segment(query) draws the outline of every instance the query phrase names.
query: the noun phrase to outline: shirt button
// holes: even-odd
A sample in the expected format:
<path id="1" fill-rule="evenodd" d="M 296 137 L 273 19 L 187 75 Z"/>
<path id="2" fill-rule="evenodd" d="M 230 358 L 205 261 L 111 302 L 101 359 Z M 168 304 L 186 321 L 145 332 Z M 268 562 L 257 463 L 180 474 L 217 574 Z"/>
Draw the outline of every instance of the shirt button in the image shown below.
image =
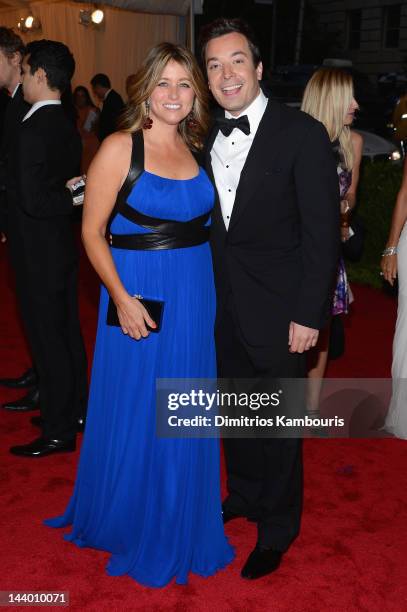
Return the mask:
<path id="1" fill-rule="evenodd" d="M 226 165 L 226 168 L 229 168 L 229 165 Z"/>
<path id="2" fill-rule="evenodd" d="M 231 189 L 228 189 L 228 192 L 231 192 Z"/>
<path id="3" fill-rule="evenodd" d="M 230 143 L 233 145 L 236 143 L 234 142 Z"/>
<path id="4" fill-rule="evenodd" d="M 227 216 L 227 220 L 228 219 L 231 217 Z"/>

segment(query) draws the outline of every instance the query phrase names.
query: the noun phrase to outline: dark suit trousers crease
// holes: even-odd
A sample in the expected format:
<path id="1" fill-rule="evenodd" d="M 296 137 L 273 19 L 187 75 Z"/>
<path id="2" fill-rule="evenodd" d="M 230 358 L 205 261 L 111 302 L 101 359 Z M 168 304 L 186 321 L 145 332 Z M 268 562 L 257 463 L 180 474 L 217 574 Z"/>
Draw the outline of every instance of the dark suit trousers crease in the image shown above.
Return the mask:
<path id="1" fill-rule="evenodd" d="M 255 439 L 223 439 L 227 470 L 227 480 L 228 496 L 224 504 L 228 511 L 242 515 L 258 524 L 258 544 L 285 552 L 299 532 L 302 508 L 303 484 L 302 453 L 302 440 L 296 439 L 259 438 Z M 250 353 L 242 338 L 231 307 L 229 303 L 218 316 L 216 331 L 216 342 L 218 365 L 218 377 L 223 378 L 264 378 L 304 376 L 303 368 L 304 356 L 288 354 L 286 359 L 282 359 L 278 367 L 263 369 Z"/>
<path id="2" fill-rule="evenodd" d="M 21 271 L 16 270 L 16 287 L 22 315 L 35 365 L 39 376 L 39 383 L 41 415 L 44 421 L 43 436 L 53 439 L 73 439 L 76 434 L 75 418 L 86 415 L 87 393 L 87 359 L 79 321 L 77 294 L 77 271 L 75 267 L 67 276 L 62 288 L 54 293 L 41 294 L 41 290 L 37 292 L 28 290 Z"/>

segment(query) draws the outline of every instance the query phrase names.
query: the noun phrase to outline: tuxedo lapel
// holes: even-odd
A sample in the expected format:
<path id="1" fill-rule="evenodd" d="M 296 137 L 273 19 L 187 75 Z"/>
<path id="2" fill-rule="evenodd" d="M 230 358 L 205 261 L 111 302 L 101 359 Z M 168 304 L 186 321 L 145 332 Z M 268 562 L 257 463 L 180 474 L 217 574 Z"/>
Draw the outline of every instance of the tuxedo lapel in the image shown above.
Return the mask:
<path id="1" fill-rule="evenodd" d="M 220 203 L 215 180 L 212 167 L 211 158 L 211 151 L 215 140 L 219 130 L 218 124 L 214 123 L 208 137 L 206 146 L 205 155 L 205 165 L 207 173 L 214 187 L 215 191 L 215 199 L 213 211 L 212 216 L 213 223 L 216 223 L 217 227 L 222 227 L 226 232 L 226 227 L 224 223 L 223 216 L 221 210 Z"/>
<path id="2" fill-rule="evenodd" d="M 212 181 L 215 186 L 215 183 L 212 166 L 211 159 L 211 151 L 215 140 L 219 130 L 218 124 L 214 123 L 209 133 L 206 144 L 205 149 L 205 160 L 206 170 L 208 175 Z"/>
<path id="3" fill-rule="evenodd" d="M 278 148 L 275 144 L 274 137 L 281 127 L 281 110 L 280 105 L 269 100 L 266 108 L 257 130 L 256 134 L 242 170 L 236 194 L 229 227 L 229 231 L 232 229 L 247 205 L 253 198 L 255 192 L 261 183 L 261 178 L 270 166 L 271 159 L 278 153 Z"/>

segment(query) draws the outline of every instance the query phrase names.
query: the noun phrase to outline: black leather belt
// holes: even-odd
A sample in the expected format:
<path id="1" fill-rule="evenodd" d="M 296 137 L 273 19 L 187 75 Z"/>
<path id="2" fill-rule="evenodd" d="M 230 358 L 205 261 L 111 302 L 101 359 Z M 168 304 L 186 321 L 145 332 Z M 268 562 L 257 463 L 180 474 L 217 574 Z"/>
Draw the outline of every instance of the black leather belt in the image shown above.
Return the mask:
<path id="1" fill-rule="evenodd" d="M 191 236 L 179 237 L 162 234 L 158 232 L 142 234 L 119 235 L 109 234 L 109 243 L 114 248 L 130 250 L 165 250 L 190 247 L 202 244 L 209 240 L 209 228 L 203 227 L 201 231 Z"/>
<path id="2" fill-rule="evenodd" d="M 114 234 L 110 233 L 108 236 L 109 244 L 114 248 L 130 250 L 164 250 L 197 246 L 206 242 L 209 240 L 209 227 L 205 225 L 209 218 L 210 212 L 185 222 L 153 218 L 143 214 L 135 210 L 126 203 L 120 210 L 120 214 L 138 225 L 147 229 L 154 229 L 157 231 L 141 234 Z"/>

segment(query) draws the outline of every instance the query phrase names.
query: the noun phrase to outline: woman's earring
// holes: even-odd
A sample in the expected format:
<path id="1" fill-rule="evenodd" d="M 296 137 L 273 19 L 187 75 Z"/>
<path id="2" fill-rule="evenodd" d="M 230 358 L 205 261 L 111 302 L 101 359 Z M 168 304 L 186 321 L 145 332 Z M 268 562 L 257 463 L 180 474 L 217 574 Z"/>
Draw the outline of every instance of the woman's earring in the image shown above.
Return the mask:
<path id="1" fill-rule="evenodd" d="M 144 129 L 151 129 L 153 124 L 153 120 L 149 117 L 150 108 L 150 104 L 148 100 L 146 100 L 145 103 L 146 112 L 147 114 L 143 122 L 142 127 Z"/>

